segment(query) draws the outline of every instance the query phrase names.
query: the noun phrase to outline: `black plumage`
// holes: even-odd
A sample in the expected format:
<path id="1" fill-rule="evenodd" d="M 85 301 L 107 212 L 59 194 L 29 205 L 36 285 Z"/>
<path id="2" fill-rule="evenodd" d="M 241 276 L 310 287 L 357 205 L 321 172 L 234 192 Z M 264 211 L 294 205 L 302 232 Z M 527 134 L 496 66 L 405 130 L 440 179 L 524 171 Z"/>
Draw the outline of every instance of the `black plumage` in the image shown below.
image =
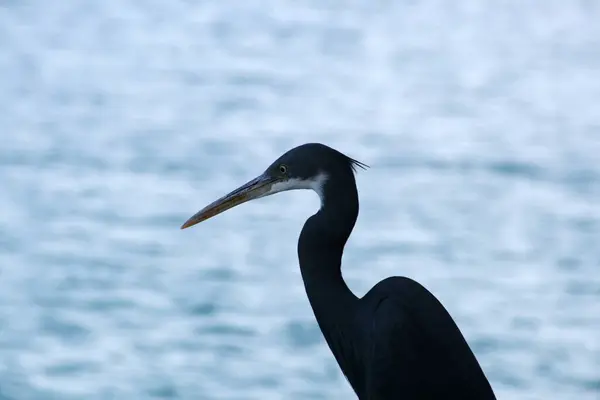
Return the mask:
<path id="1" fill-rule="evenodd" d="M 325 145 L 313 143 L 299 146 L 285 153 L 260 176 L 213 203 L 190 218 L 181 228 L 186 228 L 244 202 L 281 191 L 295 189 L 313 189 L 320 195 L 321 208 L 305 222 L 298 241 L 298 256 L 303 281 L 310 304 L 325 339 L 340 367 L 359 399 L 377 400 L 400 399 L 495 399 L 493 391 L 477 360 L 451 316 L 438 300 L 424 287 L 410 278 L 398 276 L 385 279 L 377 284 L 360 299 L 352 293 L 343 279 L 341 270 L 343 250 L 356 222 L 359 211 L 359 202 L 355 176 L 356 168 L 365 165 Z"/>

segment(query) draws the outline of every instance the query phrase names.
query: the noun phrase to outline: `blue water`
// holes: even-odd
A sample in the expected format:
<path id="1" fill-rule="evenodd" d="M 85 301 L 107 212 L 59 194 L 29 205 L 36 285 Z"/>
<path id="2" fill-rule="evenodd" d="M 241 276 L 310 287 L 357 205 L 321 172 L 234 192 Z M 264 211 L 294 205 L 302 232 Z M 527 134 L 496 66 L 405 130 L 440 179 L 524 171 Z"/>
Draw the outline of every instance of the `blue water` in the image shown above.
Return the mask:
<path id="1" fill-rule="evenodd" d="M 437 295 L 456 319 L 501 399 L 600 399 L 600 3 L 592 1 L 316 1 L 132 1 L 23 1 L 0 3 L 0 396 L 2 400 L 73 399 L 354 399 L 321 336 L 304 293 L 296 258 L 296 239 L 304 221 L 319 205 L 314 193 L 286 193 L 245 205 L 187 231 L 178 230 L 182 222 L 204 205 L 261 172 L 275 158 L 292 146 L 311 141 L 324 142 L 372 166 L 358 175 L 362 211 L 344 258 L 344 275 L 359 296 L 387 275 L 407 275 L 421 282 Z"/>

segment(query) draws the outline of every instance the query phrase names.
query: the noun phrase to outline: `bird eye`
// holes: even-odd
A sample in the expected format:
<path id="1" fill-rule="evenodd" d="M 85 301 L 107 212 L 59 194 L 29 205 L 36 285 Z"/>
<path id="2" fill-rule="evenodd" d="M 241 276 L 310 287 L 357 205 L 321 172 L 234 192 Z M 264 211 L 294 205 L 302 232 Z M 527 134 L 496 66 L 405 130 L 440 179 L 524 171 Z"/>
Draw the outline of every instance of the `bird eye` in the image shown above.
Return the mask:
<path id="1" fill-rule="evenodd" d="M 287 166 L 282 164 L 282 165 L 279 166 L 279 170 L 282 174 L 286 174 L 287 172 Z"/>

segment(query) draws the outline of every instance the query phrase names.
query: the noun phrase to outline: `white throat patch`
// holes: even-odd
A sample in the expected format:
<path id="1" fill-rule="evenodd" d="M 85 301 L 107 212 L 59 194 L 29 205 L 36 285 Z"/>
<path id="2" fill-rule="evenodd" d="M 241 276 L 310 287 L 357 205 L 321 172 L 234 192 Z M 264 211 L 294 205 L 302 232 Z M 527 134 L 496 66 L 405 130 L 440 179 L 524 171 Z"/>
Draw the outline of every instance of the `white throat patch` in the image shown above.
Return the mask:
<path id="1" fill-rule="evenodd" d="M 324 185 L 328 177 L 325 173 L 319 173 L 316 177 L 307 180 L 295 179 L 294 178 L 284 181 L 273 184 L 269 192 L 265 193 L 264 196 L 268 196 L 276 193 L 290 190 L 305 189 L 310 189 L 317 193 L 320 199 L 322 208 L 325 200 L 324 197 Z"/>

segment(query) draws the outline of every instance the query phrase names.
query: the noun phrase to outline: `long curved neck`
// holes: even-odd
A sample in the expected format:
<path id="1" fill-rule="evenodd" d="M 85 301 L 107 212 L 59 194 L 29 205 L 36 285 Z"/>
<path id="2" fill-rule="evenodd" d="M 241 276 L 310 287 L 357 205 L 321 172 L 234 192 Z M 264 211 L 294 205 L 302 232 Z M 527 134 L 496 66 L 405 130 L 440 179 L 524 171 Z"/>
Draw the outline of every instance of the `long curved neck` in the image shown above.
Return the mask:
<path id="1" fill-rule="evenodd" d="M 338 321 L 349 313 L 353 308 L 357 298 L 350 290 L 343 279 L 341 269 L 341 264 L 344 247 L 353 229 L 358 216 L 359 207 L 357 189 L 352 172 L 334 178 L 330 177 L 323 186 L 321 196 L 322 207 L 318 212 L 307 220 L 301 232 L 298 244 L 298 254 L 301 272 L 307 294 L 316 317 L 320 324 L 326 321 Z"/>

